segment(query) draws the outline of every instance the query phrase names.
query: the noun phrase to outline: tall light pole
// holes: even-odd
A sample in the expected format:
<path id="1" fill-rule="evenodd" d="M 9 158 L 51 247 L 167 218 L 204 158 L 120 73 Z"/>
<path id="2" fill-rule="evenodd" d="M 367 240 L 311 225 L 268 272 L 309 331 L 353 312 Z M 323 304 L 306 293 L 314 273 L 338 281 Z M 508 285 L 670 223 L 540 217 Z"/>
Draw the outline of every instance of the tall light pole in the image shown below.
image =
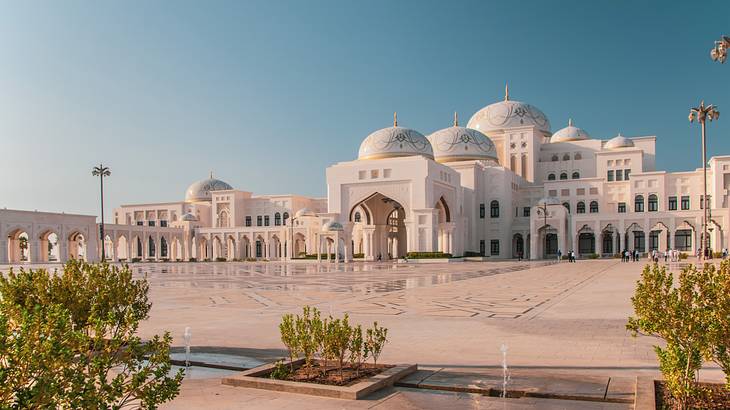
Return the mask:
<path id="1" fill-rule="evenodd" d="M 713 104 L 706 106 L 702 100 L 699 106 L 690 109 L 689 120 L 691 122 L 698 121 L 701 126 L 702 156 L 703 180 L 703 195 L 702 199 L 703 217 L 703 235 L 702 250 L 703 260 L 707 260 L 709 249 L 709 238 L 707 233 L 708 225 L 708 214 L 709 202 L 707 199 L 707 169 L 706 146 L 706 120 L 712 121 L 719 118 L 719 112 Z"/>
<path id="2" fill-rule="evenodd" d="M 105 248 L 104 218 L 104 203 L 103 178 L 111 175 L 110 169 L 100 164 L 99 166 L 95 166 L 92 171 L 92 176 L 99 176 L 100 180 L 100 187 L 101 209 L 101 222 L 100 226 L 101 246 L 101 260 L 106 261 Z"/>
<path id="3" fill-rule="evenodd" d="M 720 40 L 716 41 L 714 47 L 710 53 L 711 59 L 714 61 L 718 61 L 723 64 L 727 58 L 727 51 L 730 46 L 730 37 L 723 35 Z"/>

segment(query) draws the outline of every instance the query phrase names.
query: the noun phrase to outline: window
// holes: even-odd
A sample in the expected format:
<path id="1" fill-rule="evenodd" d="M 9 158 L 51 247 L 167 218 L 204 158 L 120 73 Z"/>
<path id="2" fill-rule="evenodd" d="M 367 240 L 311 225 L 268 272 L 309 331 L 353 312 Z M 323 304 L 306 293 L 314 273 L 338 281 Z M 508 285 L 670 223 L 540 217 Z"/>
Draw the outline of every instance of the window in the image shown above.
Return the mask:
<path id="1" fill-rule="evenodd" d="M 149 221 L 148 222 L 148 226 L 153 227 L 155 226 L 155 221 L 151 220 Z"/>
<path id="2" fill-rule="evenodd" d="M 614 181 L 614 171 L 612 170 L 608 170 L 607 173 L 607 181 L 610 182 Z"/>
<path id="3" fill-rule="evenodd" d="M 354 222 L 359 223 L 357 222 L 361 222 L 361 216 L 360 212 L 356 212 L 354 216 Z"/>
<path id="4" fill-rule="evenodd" d="M 516 159 L 515 155 L 511 155 L 510 160 L 510 170 L 515 171 L 516 171 Z"/>
<path id="5" fill-rule="evenodd" d="M 492 200 L 490 204 L 490 217 L 493 218 L 498 218 L 499 216 L 499 202 L 495 200 Z"/>
<path id="6" fill-rule="evenodd" d="M 262 216 L 258 215 L 260 216 L 257 216 L 257 226 L 262 226 L 263 224 L 263 220 Z"/>
<path id="7" fill-rule="evenodd" d="M 560 178 L 558 179 L 563 180 L 567 180 L 568 178 L 568 177 L 567 173 L 564 172 L 560 174 Z"/>
<path id="8" fill-rule="evenodd" d="M 274 218 L 274 225 L 276 226 L 280 226 L 281 224 L 281 216 L 279 212 L 276 212 Z"/>
<path id="9" fill-rule="evenodd" d="M 490 243 L 490 254 L 493 255 L 499 255 L 500 251 L 500 245 L 499 240 L 491 240 Z"/>
<path id="10" fill-rule="evenodd" d="M 690 197 L 688 196 L 682 196 L 681 199 L 681 210 L 689 210 L 690 208 Z"/>
<path id="11" fill-rule="evenodd" d="M 684 251 L 692 251 L 692 231 L 688 229 L 683 230 L 677 230 L 675 233 L 675 246 L 677 250 Z"/>
<path id="12" fill-rule="evenodd" d="M 634 211 L 637 212 L 644 212 L 644 197 L 641 195 L 636 195 L 635 200 Z"/>
<path id="13" fill-rule="evenodd" d="M 576 212 L 579 214 L 584 214 L 586 209 L 585 207 L 585 203 L 583 201 L 579 201 L 581 202 L 578 202 L 576 208 Z"/>
<path id="14" fill-rule="evenodd" d="M 270 224 L 270 220 L 269 215 L 265 215 L 267 216 L 264 216 L 264 226 L 269 226 Z"/>
<path id="15" fill-rule="evenodd" d="M 590 203 L 590 207 L 589 209 L 590 213 L 598 213 L 599 209 L 598 202 L 596 201 L 591 201 Z"/>
<path id="16" fill-rule="evenodd" d="M 624 202 L 619 202 L 618 205 L 618 213 L 626 213 L 626 203 Z"/>
<path id="17" fill-rule="evenodd" d="M 628 169 L 625 169 L 624 172 L 624 180 L 629 180 L 630 172 L 632 170 Z"/>
<path id="18" fill-rule="evenodd" d="M 252 220 L 251 216 L 246 216 L 245 219 L 245 225 L 246 227 L 250 227 L 252 224 Z"/>
<path id="19" fill-rule="evenodd" d="M 548 179 L 549 181 L 553 181 L 556 180 L 556 175 L 554 173 L 550 173 L 549 175 L 548 173 Z"/>
<path id="20" fill-rule="evenodd" d="M 551 161 L 555 161 L 554 162 L 559 160 L 559 158 L 557 154 L 554 154 L 551 159 L 553 160 Z"/>
<path id="21" fill-rule="evenodd" d="M 590 187 L 589 190 L 589 194 L 592 195 L 597 195 L 598 193 L 598 188 L 596 187 Z"/>
<path id="22" fill-rule="evenodd" d="M 142 221 L 137 221 L 136 224 L 138 226 L 143 226 L 144 222 Z"/>
<path id="23" fill-rule="evenodd" d="M 375 179 L 378 178 L 379 174 L 379 171 L 377 170 L 371 170 L 371 179 Z"/>
<path id="24" fill-rule="evenodd" d="M 480 240 L 480 254 L 481 256 L 485 256 L 486 254 L 486 249 L 485 240 Z"/>
<path id="25" fill-rule="evenodd" d="M 677 210 L 677 197 L 675 196 L 670 196 L 668 199 L 668 210 L 673 211 Z"/>
<path id="26" fill-rule="evenodd" d="M 622 181 L 623 179 L 623 172 L 622 174 L 621 170 L 616 170 L 615 175 L 615 180 L 618 181 Z"/>
<path id="27" fill-rule="evenodd" d="M 161 220 L 160 222 L 160 226 L 163 227 L 167 227 L 168 225 L 167 220 Z"/>
<path id="28" fill-rule="evenodd" d="M 650 212 L 654 212 L 658 211 L 658 200 L 657 196 L 658 195 L 652 194 L 648 196 L 648 211 Z"/>
<path id="29" fill-rule="evenodd" d="M 585 195 L 585 188 L 579 188 L 577 189 L 576 190 L 576 195 Z"/>
<path id="30" fill-rule="evenodd" d="M 523 210 L 523 216 L 526 217 L 530 217 L 530 207 L 524 207 Z"/>
<path id="31" fill-rule="evenodd" d="M 283 215 L 283 224 L 286 225 L 288 218 L 289 220 L 289 216 L 288 212 L 284 212 Z"/>
<path id="32" fill-rule="evenodd" d="M 578 173 L 577 171 L 572 173 L 572 179 L 579 179 L 580 177 L 579 171 Z"/>
<path id="33" fill-rule="evenodd" d="M 567 153 L 566 152 L 563 156 L 563 161 L 569 161 L 570 159 L 570 155 Z"/>
<path id="34" fill-rule="evenodd" d="M 576 160 L 581 160 L 582 158 L 582 156 L 580 152 L 576 152 L 578 153 L 575 153 L 574 158 Z"/>
<path id="35" fill-rule="evenodd" d="M 707 197 L 705 201 L 702 200 L 703 196 L 701 194 L 699 199 L 700 205 L 700 209 L 704 209 L 703 205 L 710 205 L 711 195 L 707 195 Z"/>
<path id="36" fill-rule="evenodd" d="M 483 204 L 480 204 L 480 209 L 479 213 L 480 215 L 480 219 L 484 219 L 485 217 L 485 204 L 481 203 Z"/>
<path id="37" fill-rule="evenodd" d="M 633 232 L 634 236 L 634 249 L 638 251 L 639 252 L 645 252 L 645 235 L 643 231 L 635 231 Z"/>
<path id="38" fill-rule="evenodd" d="M 563 205 L 567 210 L 569 214 L 570 212 L 570 204 L 568 202 L 564 202 Z"/>

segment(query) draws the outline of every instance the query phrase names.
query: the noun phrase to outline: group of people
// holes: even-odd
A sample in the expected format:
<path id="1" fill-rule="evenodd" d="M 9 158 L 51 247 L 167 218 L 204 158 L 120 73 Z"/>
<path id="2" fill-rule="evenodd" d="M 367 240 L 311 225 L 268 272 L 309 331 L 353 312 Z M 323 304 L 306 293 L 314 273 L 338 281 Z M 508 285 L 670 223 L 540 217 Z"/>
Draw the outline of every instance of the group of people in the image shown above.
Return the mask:
<path id="1" fill-rule="evenodd" d="M 574 251 L 572 250 L 571 250 L 566 254 L 568 262 L 576 263 L 576 256 Z M 559 248 L 557 251 L 557 261 L 561 261 L 563 257 L 562 251 Z"/>
<path id="2" fill-rule="evenodd" d="M 636 250 L 624 250 L 621 255 L 622 257 L 622 262 L 627 262 L 632 261 L 636 262 L 640 260 L 640 255 L 638 251 Z"/>

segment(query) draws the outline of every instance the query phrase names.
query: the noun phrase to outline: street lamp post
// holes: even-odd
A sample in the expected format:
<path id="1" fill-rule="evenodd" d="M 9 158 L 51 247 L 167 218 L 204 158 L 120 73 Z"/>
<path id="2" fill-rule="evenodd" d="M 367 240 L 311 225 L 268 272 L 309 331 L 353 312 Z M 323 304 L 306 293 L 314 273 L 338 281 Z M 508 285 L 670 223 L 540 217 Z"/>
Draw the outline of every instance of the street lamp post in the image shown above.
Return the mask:
<path id="1" fill-rule="evenodd" d="M 727 58 L 727 51 L 730 46 L 730 37 L 723 35 L 720 40 L 716 41 L 713 49 L 711 50 L 710 55 L 713 61 L 718 61 L 724 64 Z"/>
<path id="2" fill-rule="evenodd" d="M 288 253 L 290 262 L 294 259 L 294 221 L 298 219 L 295 215 L 290 218 L 290 240 Z"/>
<path id="3" fill-rule="evenodd" d="M 101 209 L 101 222 L 100 226 L 101 246 L 101 261 L 106 261 L 105 248 L 104 218 L 104 200 L 103 181 L 104 177 L 107 177 L 111 175 L 110 169 L 102 164 L 93 168 L 92 173 L 93 176 L 99 176 L 100 180 L 100 187 Z"/>
<path id="4" fill-rule="evenodd" d="M 709 238 L 707 233 L 708 227 L 708 214 L 709 202 L 707 199 L 707 169 L 706 146 L 706 120 L 712 121 L 719 118 L 719 112 L 715 106 L 711 104 L 706 107 L 702 100 L 699 106 L 690 109 L 689 120 L 691 122 L 698 121 L 701 126 L 702 158 L 703 178 L 703 195 L 701 204 L 703 209 L 703 223 L 702 250 L 703 260 L 707 260 L 709 249 Z"/>
<path id="5" fill-rule="evenodd" d="M 547 201 L 544 201 L 541 207 L 539 206 L 540 208 L 543 212 L 544 221 L 543 225 L 543 229 L 545 237 L 544 242 L 544 253 L 546 260 L 547 258 L 548 243 L 547 222 Z"/>

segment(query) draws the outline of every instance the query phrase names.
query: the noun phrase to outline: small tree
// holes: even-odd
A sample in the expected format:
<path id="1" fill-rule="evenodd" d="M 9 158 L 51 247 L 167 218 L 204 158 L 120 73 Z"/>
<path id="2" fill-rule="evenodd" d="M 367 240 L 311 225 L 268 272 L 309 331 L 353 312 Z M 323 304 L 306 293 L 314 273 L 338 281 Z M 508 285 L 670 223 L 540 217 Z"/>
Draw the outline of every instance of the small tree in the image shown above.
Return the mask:
<path id="1" fill-rule="evenodd" d="M 168 332 L 144 342 L 136 334 L 140 321 L 147 318 L 151 305 L 147 298 L 148 285 L 145 279 L 134 280 L 130 269 L 113 267 L 105 263 L 94 264 L 73 260 L 65 265 L 62 274 L 53 274 L 43 269 L 10 271 L 6 277 L 0 276 L 0 407 L 119 408 L 132 405 L 142 408 L 153 408 L 177 396 L 183 375 L 182 369 L 173 377 L 168 376 L 171 368 L 168 350 L 172 339 Z"/>
<path id="2" fill-rule="evenodd" d="M 730 261 L 723 261 L 717 271 L 712 265 L 708 265 L 703 286 L 703 300 L 707 305 L 709 323 L 709 332 L 711 351 L 708 358 L 714 361 L 725 372 L 726 382 L 726 388 L 730 390 Z"/>
<path id="3" fill-rule="evenodd" d="M 332 358 L 337 360 L 341 380 L 343 376 L 343 367 L 346 355 L 350 346 L 350 340 L 352 333 L 352 328 L 349 323 L 349 318 L 346 313 L 343 319 L 334 319 L 330 318 L 325 333 L 325 351 L 328 357 Z"/>
<path id="4" fill-rule="evenodd" d="M 363 360 L 367 360 L 368 351 L 365 345 L 363 336 L 362 325 L 358 325 L 352 329 L 352 333 L 350 341 L 349 350 L 350 354 L 349 359 L 351 365 L 356 371 L 356 375 L 359 375 L 359 371 Z"/>
<path id="5" fill-rule="evenodd" d="M 295 322 L 297 345 L 300 352 L 304 355 L 305 361 L 305 367 L 312 369 L 314 356 L 321 344 L 320 339 L 322 323 L 319 310 L 309 306 L 304 306 L 301 316 L 297 316 Z"/>
<path id="6" fill-rule="evenodd" d="M 377 361 L 387 340 L 387 328 L 379 327 L 377 322 L 374 321 L 373 328 L 367 329 L 366 334 L 366 338 L 365 343 L 367 350 L 371 355 L 374 361 L 374 366 L 377 367 Z"/>
<path id="7" fill-rule="evenodd" d="M 710 270 L 706 267 L 703 271 L 698 271 L 692 264 L 680 272 L 678 285 L 674 286 L 673 275 L 662 266 L 653 264 L 645 267 L 637 284 L 635 295 L 632 299 L 636 317 L 629 317 L 627 328 L 632 331 L 634 336 L 641 333 L 663 339 L 666 343 L 666 347 L 654 346 L 660 363 L 660 369 L 665 379 L 669 390 L 681 409 L 686 409 L 700 391 L 696 384 L 696 372 L 701 368 L 703 356 L 707 355 L 710 350 L 710 316 L 704 299 L 703 286 L 709 275 Z"/>
<path id="8" fill-rule="evenodd" d="M 293 371 L 293 365 L 294 357 L 299 354 L 299 347 L 295 324 L 295 320 L 292 314 L 287 314 L 282 317 L 282 321 L 279 326 L 282 343 L 287 347 L 290 360 L 290 370 Z"/>

